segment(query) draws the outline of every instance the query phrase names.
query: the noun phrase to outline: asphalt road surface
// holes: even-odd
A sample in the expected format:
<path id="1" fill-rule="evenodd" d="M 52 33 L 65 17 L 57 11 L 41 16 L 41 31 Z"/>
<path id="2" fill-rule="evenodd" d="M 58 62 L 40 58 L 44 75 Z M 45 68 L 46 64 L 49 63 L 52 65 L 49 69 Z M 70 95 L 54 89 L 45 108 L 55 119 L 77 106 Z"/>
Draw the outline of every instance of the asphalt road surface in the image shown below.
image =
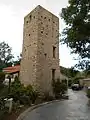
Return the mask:
<path id="1" fill-rule="evenodd" d="M 68 92 L 69 96 L 69 100 L 64 100 L 59 102 L 55 102 L 50 104 L 45 105 L 42 107 L 38 107 L 40 108 L 35 109 L 29 113 L 27 113 L 23 120 L 90 120 L 90 102 L 88 98 L 86 96 L 84 91 L 75 91 L 69 90 Z"/>

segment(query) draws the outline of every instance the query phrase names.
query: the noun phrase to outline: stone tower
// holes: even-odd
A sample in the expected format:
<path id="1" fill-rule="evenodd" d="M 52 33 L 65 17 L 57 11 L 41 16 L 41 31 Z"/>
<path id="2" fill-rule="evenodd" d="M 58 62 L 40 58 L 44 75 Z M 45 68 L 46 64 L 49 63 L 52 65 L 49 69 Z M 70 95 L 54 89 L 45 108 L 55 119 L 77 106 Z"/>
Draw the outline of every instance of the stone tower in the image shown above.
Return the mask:
<path id="1" fill-rule="evenodd" d="M 59 65 L 59 18 L 54 15 L 50 12 L 45 9 L 39 5 L 27 15 L 24 19 L 24 24 L 23 41 L 22 58 L 21 62 L 20 77 L 21 82 L 26 86 L 30 84 L 34 86 L 40 92 L 47 92 L 52 93 L 52 80 L 58 78 L 60 74 Z"/>

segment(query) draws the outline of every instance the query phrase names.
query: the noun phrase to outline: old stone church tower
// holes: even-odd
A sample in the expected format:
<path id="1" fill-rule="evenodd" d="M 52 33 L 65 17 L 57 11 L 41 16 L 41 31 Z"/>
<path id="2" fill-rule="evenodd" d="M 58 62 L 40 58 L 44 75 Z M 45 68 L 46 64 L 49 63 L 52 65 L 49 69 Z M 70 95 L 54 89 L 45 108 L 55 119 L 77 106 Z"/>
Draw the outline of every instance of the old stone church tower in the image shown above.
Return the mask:
<path id="1" fill-rule="evenodd" d="M 60 74 L 59 65 L 59 18 L 54 15 L 50 12 L 45 9 L 39 5 L 27 15 L 24 19 L 24 24 L 23 41 L 22 58 L 21 62 L 20 77 L 21 82 L 25 85 L 29 85 L 30 84 L 32 85 L 41 92 L 47 92 L 51 93 L 52 91 L 52 87 L 51 82 L 52 84 L 52 79 L 56 79 L 58 78 Z"/>

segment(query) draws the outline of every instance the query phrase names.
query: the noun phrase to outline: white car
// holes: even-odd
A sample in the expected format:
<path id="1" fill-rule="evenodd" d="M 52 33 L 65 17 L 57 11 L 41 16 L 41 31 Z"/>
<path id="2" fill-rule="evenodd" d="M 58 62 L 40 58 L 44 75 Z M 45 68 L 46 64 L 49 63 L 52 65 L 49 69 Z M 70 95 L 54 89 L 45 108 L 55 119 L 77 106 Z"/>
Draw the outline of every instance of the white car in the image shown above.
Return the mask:
<path id="1" fill-rule="evenodd" d="M 72 90 L 79 90 L 80 89 L 80 85 L 78 84 L 73 84 L 72 86 Z"/>

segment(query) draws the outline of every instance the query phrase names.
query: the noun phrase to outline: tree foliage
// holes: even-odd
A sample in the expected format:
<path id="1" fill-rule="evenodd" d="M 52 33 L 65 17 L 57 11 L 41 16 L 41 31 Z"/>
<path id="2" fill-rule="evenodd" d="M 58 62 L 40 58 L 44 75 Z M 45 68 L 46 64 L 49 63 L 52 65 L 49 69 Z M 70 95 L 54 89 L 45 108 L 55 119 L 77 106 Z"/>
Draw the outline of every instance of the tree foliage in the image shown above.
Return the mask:
<path id="1" fill-rule="evenodd" d="M 67 68 L 60 66 L 60 72 L 65 75 L 69 78 L 75 77 L 77 73 L 78 73 L 80 72 L 76 70 L 75 71 L 73 67 L 69 68 Z"/>
<path id="2" fill-rule="evenodd" d="M 80 55 L 82 59 L 85 58 L 89 58 L 90 60 L 90 0 L 69 0 L 69 5 L 65 8 L 62 9 L 61 17 L 63 18 L 65 22 L 67 27 L 64 29 L 63 34 L 64 36 L 62 40 L 60 41 L 65 44 L 66 44 L 72 49 L 72 53 L 76 53 Z"/>
<path id="3" fill-rule="evenodd" d="M 29 104 L 34 103 L 38 95 L 36 91 L 35 91 L 31 85 L 29 85 L 26 87 L 25 88 L 23 84 L 21 84 L 21 83 L 18 78 L 19 77 L 16 77 L 14 82 L 11 84 L 9 97 L 12 97 L 16 103 L 18 101 L 22 104 Z"/>
<path id="4" fill-rule="evenodd" d="M 21 60 L 22 56 L 22 54 L 20 54 L 20 55 L 16 57 L 19 58 L 15 61 L 13 61 L 13 64 L 16 65 L 20 65 Z"/>
<path id="5" fill-rule="evenodd" d="M 11 52 L 12 52 L 12 50 L 10 46 L 6 43 L 5 42 L 1 42 L 0 45 L 0 70 L 1 70 L 5 67 L 13 65 L 12 64 L 12 60 L 13 56 Z"/>
<path id="6" fill-rule="evenodd" d="M 52 81 L 53 93 L 55 94 L 55 98 L 59 98 L 62 97 L 63 93 L 64 95 L 67 90 L 67 85 L 65 83 L 61 83 L 59 79 L 55 80 Z"/>
<path id="7" fill-rule="evenodd" d="M 3 82 L 5 79 L 5 74 L 2 72 L 0 72 L 0 94 L 1 96 L 1 91 L 4 87 Z"/>
<path id="8" fill-rule="evenodd" d="M 2 84 L 5 79 L 5 73 L 1 72 L 0 73 L 0 84 Z"/>
<path id="9" fill-rule="evenodd" d="M 90 60 L 86 60 L 82 59 L 82 60 L 78 62 L 79 63 L 74 66 L 74 67 L 88 71 L 89 69 L 90 71 Z"/>

